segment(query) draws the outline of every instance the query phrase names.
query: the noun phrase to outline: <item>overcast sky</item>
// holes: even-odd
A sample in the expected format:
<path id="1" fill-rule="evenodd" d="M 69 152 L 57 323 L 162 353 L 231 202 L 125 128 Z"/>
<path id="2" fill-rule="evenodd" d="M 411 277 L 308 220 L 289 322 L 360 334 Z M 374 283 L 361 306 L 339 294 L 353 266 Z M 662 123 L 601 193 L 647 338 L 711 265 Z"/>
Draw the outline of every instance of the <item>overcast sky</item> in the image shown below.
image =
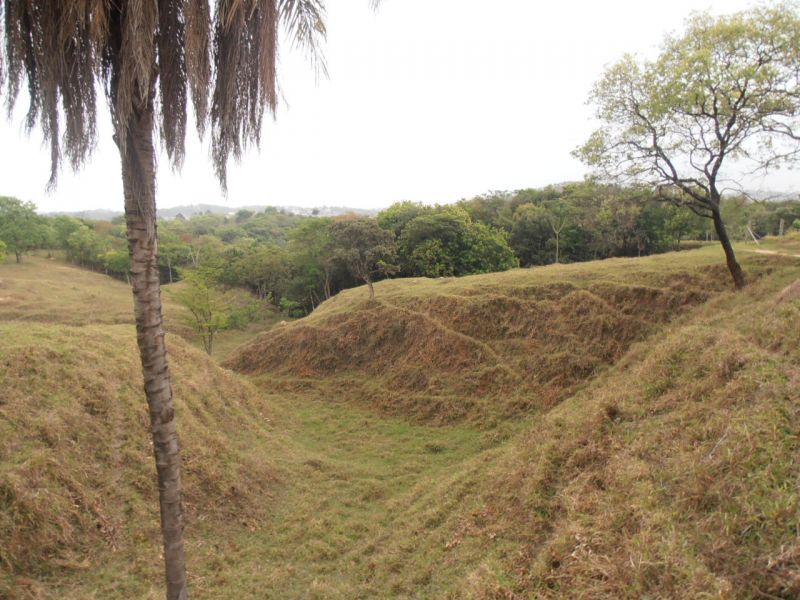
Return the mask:
<path id="1" fill-rule="evenodd" d="M 261 151 L 248 154 L 240 165 L 230 166 L 228 198 L 222 196 L 208 160 L 208 147 L 190 135 L 183 172 L 173 174 L 163 157 L 158 178 L 158 206 L 164 207 L 205 202 L 237 206 L 255 204 L 380 208 L 403 199 L 445 203 L 497 189 L 510 190 L 583 178 L 586 168 L 569 155 L 593 130 L 592 110 L 585 102 L 590 88 L 606 66 L 626 52 L 652 57 L 665 33 L 679 29 L 690 11 L 734 12 L 753 4 L 743 0 L 672 0 L 668 4 L 649 0 L 561 1 L 542 3 L 524 0 L 384 0 L 378 12 L 369 11 L 368 0 L 328 0 L 328 39 L 325 49 L 330 78 L 317 81 L 303 54 L 282 48 L 280 78 L 284 99 L 275 121 L 266 121 Z M 37 131 L 27 140 L 22 131 L 23 99 L 11 123 L 0 119 L 0 193 L 34 201 L 42 211 L 106 208 L 122 210 L 119 158 L 110 136 L 108 113 L 101 115 L 100 141 L 90 164 L 77 174 L 65 169 L 53 194 L 44 191 L 49 171 L 48 154 Z M 796 170 L 753 185 L 758 188 L 800 191 L 800 175 Z"/>

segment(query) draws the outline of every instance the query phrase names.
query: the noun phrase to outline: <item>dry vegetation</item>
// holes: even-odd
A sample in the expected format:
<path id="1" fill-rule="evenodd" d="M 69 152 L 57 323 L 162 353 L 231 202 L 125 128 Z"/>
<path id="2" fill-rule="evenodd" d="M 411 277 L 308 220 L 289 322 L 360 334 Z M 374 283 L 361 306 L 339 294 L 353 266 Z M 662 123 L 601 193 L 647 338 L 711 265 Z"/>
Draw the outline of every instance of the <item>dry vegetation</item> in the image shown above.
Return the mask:
<path id="1" fill-rule="evenodd" d="M 301 321 L 280 326 L 237 352 L 229 364 L 253 374 L 252 383 L 218 366 L 176 336 L 168 338 L 176 388 L 190 523 L 188 553 L 194 598 L 664 598 L 794 598 L 800 596 L 800 464 L 800 295 L 796 293 L 800 262 L 791 257 L 750 254 L 743 262 L 751 284 L 743 293 L 730 292 L 716 247 L 655 257 L 552 267 L 457 279 L 389 281 L 377 285 L 378 304 L 368 305 L 364 288 L 344 292 Z M 0 295 L 13 298 L 0 305 L 0 379 L 0 594 L 16 598 L 156 598 L 160 582 L 157 507 L 133 331 L 129 325 L 18 323 L 26 308 L 7 265 L 0 267 Z M 32 266 L 47 281 L 50 262 Z M 30 303 L 39 295 L 31 283 Z"/>
<path id="2" fill-rule="evenodd" d="M 400 416 L 439 424 L 463 420 L 482 425 L 494 425 L 501 419 L 549 408 L 622 356 L 632 343 L 642 339 L 682 312 L 729 286 L 724 268 L 708 259 L 716 253 L 697 254 L 694 264 L 673 257 L 653 257 L 634 262 L 622 259 L 566 266 L 562 265 L 463 278 L 394 280 L 378 284 L 377 303 L 368 303 L 362 289 L 345 291 L 323 305 L 308 318 L 273 329 L 242 348 L 225 364 L 246 374 L 269 373 L 275 377 L 272 389 L 306 389 L 337 380 L 350 397 Z"/>
<path id="3" fill-rule="evenodd" d="M 66 574 L 97 568 L 111 554 L 122 554 L 133 562 L 125 578 L 147 577 L 159 566 L 151 542 L 158 539 L 157 490 L 153 475 L 152 448 L 134 333 L 131 327 L 89 325 L 82 327 L 4 322 L 0 326 L 0 379 L 3 383 L 0 419 L 0 562 L 9 573 L 23 577 L 15 583 L 32 586 L 33 593 L 43 580 L 54 582 Z M 272 439 L 268 415 L 254 388 L 216 365 L 177 337 L 168 338 L 183 448 L 185 502 L 191 533 L 201 520 L 225 524 L 232 517 L 234 527 L 263 512 L 269 500 L 275 472 L 267 454 L 253 453 L 253 442 Z"/>

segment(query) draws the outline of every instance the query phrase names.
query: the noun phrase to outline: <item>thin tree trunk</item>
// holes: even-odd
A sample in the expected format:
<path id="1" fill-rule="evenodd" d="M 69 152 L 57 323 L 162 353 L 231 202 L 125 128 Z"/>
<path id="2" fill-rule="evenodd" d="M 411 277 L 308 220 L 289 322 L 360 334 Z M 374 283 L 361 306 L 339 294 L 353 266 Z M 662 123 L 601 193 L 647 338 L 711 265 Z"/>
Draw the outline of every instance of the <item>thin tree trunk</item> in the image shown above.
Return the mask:
<path id="1" fill-rule="evenodd" d="M 370 302 L 374 302 L 375 298 L 375 295 L 373 283 L 371 279 L 367 278 L 366 281 L 369 291 L 369 298 Z"/>
<path id="2" fill-rule="evenodd" d="M 560 251 L 559 244 L 559 234 L 557 231 L 555 235 L 556 239 L 556 250 L 555 263 L 558 264 L 559 262 L 559 249 Z"/>
<path id="3" fill-rule="evenodd" d="M 169 279 L 169 283 L 172 284 L 173 282 L 173 277 L 171 263 L 171 257 L 168 256 L 167 259 L 168 267 Z"/>
<path id="4" fill-rule="evenodd" d="M 121 149 L 122 169 L 128 244 L 131 261 L 130 279 L 133 291 L 137 338 L 142 366 L 145 392 L 148 403 L 159 489 L 159 496 L 168 600 L 184 600 L 188 598 L 185 568 L 178 440 L 169 372 L 163 331 L 155 224 L 155 156 L 153 144 L 153 108 L 151 91 L 149 100 L 135 110 L 128 124 L 126 146 Z"/>
<path id="5" fill-rule="evenodd" d="M 213 343 L 214 332 L 210 332 L 207 337 L 204 341 L 205 350 L 210 357 L 212 353 Z"/>
<path id="6" fill-rule="evenodd" d="M 22 263 L 22 253 L 18 251 L 15 251 L 15 253 L 16 263 L 18 264 Z"/>
<path id="7" fill-rule="evenodd" d="M 733 279 L 736 289 L 741 289 L 745 287 L 745 280 L 743 272 L 735 257 L 734 252 L 723 221 L 718 210 L 712 211 L 712 218 L 717 236 L 724 250 L 726 258 L 726 262 L 730 273 Z"/>
<path id="8" fill-rule="evenodd" d="M 329 269 L 325 268 L 324 271 L 324 299 L 326 300 L 330 299 L 331 295 L 331 274 Z"/>

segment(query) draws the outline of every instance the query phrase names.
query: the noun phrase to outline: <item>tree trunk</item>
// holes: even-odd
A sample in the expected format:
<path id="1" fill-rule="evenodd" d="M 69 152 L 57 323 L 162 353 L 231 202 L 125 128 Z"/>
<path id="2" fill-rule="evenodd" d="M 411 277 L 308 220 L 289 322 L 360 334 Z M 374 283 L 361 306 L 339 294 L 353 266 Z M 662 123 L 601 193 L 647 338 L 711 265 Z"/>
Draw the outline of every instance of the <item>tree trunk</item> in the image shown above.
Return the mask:
<path id="1" fill-rule="evenodd" d="M 727 265 L 734 282 L 736 289 L 742 289 L 745 285 L 745 280 L 743 272 L 735 257 L 734 252 L 723 221 L 718 210 L 712 211 L 712 217 L 716 233 L 725 253 Z"/>
<path id="2" fill-rule="evenodd" d="M 168 266 L 169 282 L 171 285 L 173 282 L 173 277 L 171 263 L 171 257 L 168 256 L 167 259 Z"/>
<path id="3" fill-rule="evenodd" d="M 212 353 L 213 343 L 214 332 L 210 332 L 204 339 L 204 345 L 206 352 L 210 357 Z"/>
<path id="4" fill-rule="evenodd" d="M 16 263 L 18 264 L 22 263 L 22 254 L 20 251 L 16 251 L 15 249 L 15 253 Z"/>
<path id="5" fill-rule="evenodd" d="M 374 302 L 375 298 L 375 295 L 373 283 L 370 278 L 366 278 L 366 282 L 369 290 L 369 298 L 370 302 Z"/>
<path id="6" fill-rule="evenodd" d="M 331 295 L 331 274 L 329 269 L 325 267 L 324 272 L 324 299 L 326 300 L 330 299 Z"/>
<path id="7" fill-rule="evenodd" d="M 153 144 L 153 105 L 151 92 L 148 100 L 134 110 L 127 127 L 127 137 L 124 148 L 120 146 L 128 243 L 131 261 L 130 278 L 133 291 L 137 339 L 143 371 L 145 392 L 148 404 L 159 489 L 159 496 L 168 600 L 184 600 L 188 598 L 185 568 L 183 536 L 183 519 L 180 486 L 179 449 L 170 378 L 167 362 L 162 317 L 157 250 L 155 207 L 155 154 Z"/>
<path id="8" fill-rule="evenodd" d="M 560 251 L 559 244 L 559 233 L 557 232 L 555 233 L 556 243 L 556 248 L 555 263 L 558 264 L 559 262 L 559 249 Z"/>

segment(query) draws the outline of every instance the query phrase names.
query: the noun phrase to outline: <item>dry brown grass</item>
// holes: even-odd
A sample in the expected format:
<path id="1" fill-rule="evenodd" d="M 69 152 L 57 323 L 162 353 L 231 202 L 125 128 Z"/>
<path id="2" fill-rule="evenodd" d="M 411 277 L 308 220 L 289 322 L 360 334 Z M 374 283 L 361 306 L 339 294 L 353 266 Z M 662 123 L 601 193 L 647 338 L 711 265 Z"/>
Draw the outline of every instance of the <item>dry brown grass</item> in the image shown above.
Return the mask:
<path id="1" fill-rule="evenodd" d="M 59 578 L 76 570 L 91 569 L 111 554 L 131 555 L 131 576 L 158 565 L 159 528 L 157 494 L 146 404 L 134 332 L 131 327 L 106 325 L 72 326 L 0 322 L 0 379 L 3 383 L 0 410 L 0 567 L 0 596 L 4 596 L 2 583 Z M 253 442 L 273 437 L 268 414 L 255 388 L 220 367 L 176 336 L 168 339 L 181 441 L 185 502 L 191 544 L 201 523 L 222 522 L 227 529 L 245 526 L 263 515 L 274 485 L 274 468 L 266 454 L 253 452 Z"/>
<path id="2" fill-rule="evenodd" d="M 701 303 L 728 286 L 726 271 L 722 267 L 703 264 L 666 270 L 655 261 L 649 270 L 629 261 L 636 274 L 628 278 L 619 261 L 516 271 L 473 278 L 434 280 L 410 280 L 405 288 L 393 281 L 380 284 L 377 302 L 371 304 L 351 290 L 321 306 L 311 317 L 270 330 L 236 352 L 225 365 L 245 374 L 272 374 L 276 390 L 308 389 L 332 380 L 347 388 L 351 397 L 394 414 L 431 422 L 446 423 L 465 419 L 482 425 L 553 406 L 620 357 L 633 342 L 643 339 L 687 308 Z"/>
<path id="3" fill-rule="evenodd" d="M 434 554 L 443 539 L 450 545 L 439 560 L 471 565 L 447 598 L 797 598 L 800 594 L 800 490 L 800 436 L 800 302 L 775 303 L 779 289 L 798 275 L 797 267 L 784 269 L 738 294 L 725 293 L 666 328 L 658 337 L 635 345 L 618 365 L 539 418 L 500 455 L 470 475 L 466 470 L 435 492 L 447 499 L 451 489 L 471 484 L 475 486 L 462 509 L 448 513 L 434 536 L 418 544 Z"/>
<path id="4" fill-rule="evenodd" d="M 474 598 L 708 599 L 795 598 L 800 596 L 800 462 L 800 301 L 780 292 L 800 277 L 798 261 L 777 255 L 745 259 L 750 285 L 743 293 L 730 293 L 715 248 L 694 252 L 456 279 L 381 282 L 376 305 L 366 304 L 363 289 L 345 292 L 306 319 L 263 336 L 238 358 L 261 374 L 255 380 L 269 399 L 177 338 L 169 338 L 184 447 L 192 593 L 201 598 Z M 0 395 L 0 531 L 0 571 L 13 564 L 13 578 L 0 573 L 0 593 L 25 598 L 156 598 L 161 578 L 152 465 L 133 334 L 128 325 L 70 326 L 29 323 L 1 323 L 0 376 L 9 399 Z M 407 419 L 439 424 L 458 418 L 480 424 L 430 427 Z M 372 410 L 375 405 L 405 417 L 389 418 Z M 284 370 L 274 360 L 283 351 L 291 366 Z"/>

